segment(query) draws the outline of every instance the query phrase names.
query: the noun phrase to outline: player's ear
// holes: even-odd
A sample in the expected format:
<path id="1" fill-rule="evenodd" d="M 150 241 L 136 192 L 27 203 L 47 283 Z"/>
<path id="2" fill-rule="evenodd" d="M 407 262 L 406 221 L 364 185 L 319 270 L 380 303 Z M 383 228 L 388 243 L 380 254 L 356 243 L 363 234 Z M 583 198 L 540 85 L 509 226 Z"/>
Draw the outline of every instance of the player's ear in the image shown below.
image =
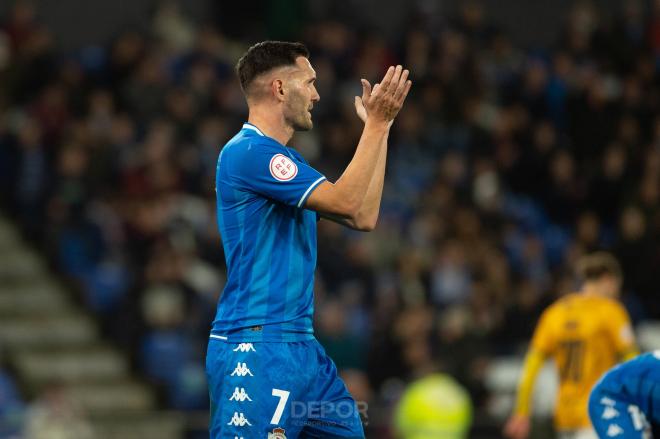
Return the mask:
<path id="1" fill-rule="evenodd" d="M 271 86 L 271 90 L 274 97 L 280 101 L 284 100 L 284 82 L 280 79 L 276 79 L 272 81 Z"/>

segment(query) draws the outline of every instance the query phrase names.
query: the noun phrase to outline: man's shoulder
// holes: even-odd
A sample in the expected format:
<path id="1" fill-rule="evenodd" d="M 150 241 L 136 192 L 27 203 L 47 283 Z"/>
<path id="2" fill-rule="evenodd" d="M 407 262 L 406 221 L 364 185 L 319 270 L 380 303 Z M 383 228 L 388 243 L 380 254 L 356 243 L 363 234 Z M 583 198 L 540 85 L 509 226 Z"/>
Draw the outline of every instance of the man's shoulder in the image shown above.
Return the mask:
<path id="1" fill-rule="evenodd" d="M 574 293 L 568 293 L 558 298 L 548 306 L 545 310 L 545 314 L 554 314 L 563 313 L 567 308 L 571 307 L 580 306 L 580 298 L 578 294 Z"/>
<path id="2" fill-rule="evenodd" d="M 542 321 L 547 325 L 554 326 L 559 325 L 570 315 L 575 315 L 574 309 L 582 307 L 578 299 L 573 293 L 567 294 L 555 300 L 555 301 L 545 308 L 542 314 Z"/>
<path id="3" fill-rule="evenodd" d="M 224 145 L 220 152 L 220 162 L 229 160 L 232 162 L 256 159 L 258 155 L 267 154 L 272 155 L 281 152 L 273 142 L 262 136 L 247 136 L 239 133 Z"/>
<path id="4" fill-rule="evenodd" d="M 616 317 L 622 316 L 627 316 L 627 311 L 624 305 L 618 300 L 614 298 L 600 296 L 598 297 L 594 297 L 592 301 L 591 308 L 597 308 L 601 312 L 597 313 L 607 322 L 618 323 L 619 321 Z"/>

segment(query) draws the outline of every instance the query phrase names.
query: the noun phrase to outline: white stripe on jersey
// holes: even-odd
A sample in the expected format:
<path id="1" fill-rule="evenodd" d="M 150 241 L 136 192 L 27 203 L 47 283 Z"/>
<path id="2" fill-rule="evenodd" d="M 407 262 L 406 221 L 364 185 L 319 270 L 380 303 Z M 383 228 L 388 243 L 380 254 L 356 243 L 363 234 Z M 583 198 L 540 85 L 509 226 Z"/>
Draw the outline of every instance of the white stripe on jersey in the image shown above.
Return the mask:
<path id="1" fill-rule="evenodd" d="M 302 206 L 303 201 L 312 190 L 321 182 L 327 178 L 323 176 L 322 176 L 311 184 L 301 197 L 297 205 L 298 208 L 301 208 Z"/>
<path id="2" fill-rule="evenodd" d="M 244 123 L 243 125 L 243 129 L 249 129 L 254 131 L 258 133 L 259 135 L 264 136 L 265 136 L 263 132 L 260 131 L 257 127 L 253 125 L 248 123 Z"/>

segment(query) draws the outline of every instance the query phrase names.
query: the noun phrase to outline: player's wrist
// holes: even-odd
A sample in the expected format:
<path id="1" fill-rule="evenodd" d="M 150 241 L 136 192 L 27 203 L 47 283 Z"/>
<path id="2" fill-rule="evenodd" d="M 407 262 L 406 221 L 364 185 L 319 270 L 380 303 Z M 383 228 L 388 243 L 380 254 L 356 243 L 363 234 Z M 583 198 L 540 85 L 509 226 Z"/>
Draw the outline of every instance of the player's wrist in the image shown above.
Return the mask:
<path id="1" fill-rule="evenodd" d="M 389 130 L 392 121 L 387 120 L 375 117 L 371 117 L 367 116 L 365 123 L 365 129 L 370 128 L 378 130 L 382 130 L 386 131 Z"/>

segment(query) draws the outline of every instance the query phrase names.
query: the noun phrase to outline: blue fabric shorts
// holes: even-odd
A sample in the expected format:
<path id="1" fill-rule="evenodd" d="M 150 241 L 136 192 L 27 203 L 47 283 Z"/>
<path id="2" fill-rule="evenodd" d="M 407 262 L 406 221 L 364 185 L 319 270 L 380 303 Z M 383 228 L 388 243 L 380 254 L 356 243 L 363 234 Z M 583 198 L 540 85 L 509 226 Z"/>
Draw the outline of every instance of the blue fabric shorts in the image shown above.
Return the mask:
<path id="1" fill-rule="evenodd" d="M 338 376 L 336 367 L 318 341 L 230 343 L 216 338 L 210 338 L 208 346 L 206 367 L 211 403 L 210 439 L 241 439 L 346 438 L 365 438 L 358 406 L 347 390 L 345 384 Z"/>
<path id="2" fill-rule="evenodd" d="M 593 390 L 590 397 L 589 406 L 589 415 L 595 430 L 600 438 L 635 439 L 652 439 L 651 427 L 644 414 L 636 405 L 623 401 L 603 390 L 597 385 Z"/>

